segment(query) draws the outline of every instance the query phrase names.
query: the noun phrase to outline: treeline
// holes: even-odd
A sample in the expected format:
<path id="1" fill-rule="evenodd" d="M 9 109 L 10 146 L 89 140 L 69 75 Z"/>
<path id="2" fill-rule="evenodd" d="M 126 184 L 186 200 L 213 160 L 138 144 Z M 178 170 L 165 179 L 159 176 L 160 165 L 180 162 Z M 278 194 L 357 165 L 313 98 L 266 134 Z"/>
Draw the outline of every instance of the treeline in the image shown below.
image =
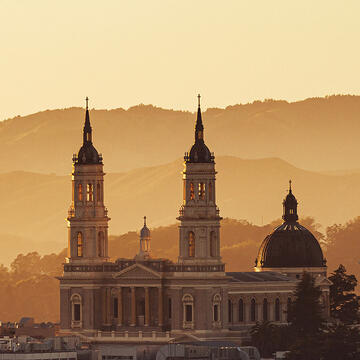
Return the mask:
<path id="1" fill-rule="evenodd" d="M 25 316 L 35 317 L 36 321 L 59 321 L 59 283 L 56 277 L 62 274 L 62 266 L 67 252 L 64 249 L 61 253 L 41 256 L 37 252 L 32 252 L 25 255 L 21 254 L 17 256 L 8 268 L 2 265 L 0 267 L 0 321 L 16 321 Z M 280 219 L 264 226 L 254 225 L 244 220 L 224 219 L 222 223 L 221 233 L 222 255 L 227 271 L 251 271 L 261 242 L 277 225 L 281 223 Z M 308 217 L 300 220 L 301 224 L 307 227 L 321 243 L 327 260 L 329 274 L 343 264 L 350 274 L 360 278 L 359 262 L 360 246 L 360 217 L 354 219 L 343 225 L 337 224 L 327 228 L 325 233 L 320 232 L 320 225 L 312 218 Z M 153 257 L 168 258 L 176 262 L 178 253 L 178 225 L 173 225 L 152 229 L 151 233 L 152 237 L 151 244 Z M 129 232 L 120 236 L 110 236 L 109 243 L 109 254 L 113 260 L 120 257 L 131 258 L 139 251 L 139 235 L 135 232 Z"/>

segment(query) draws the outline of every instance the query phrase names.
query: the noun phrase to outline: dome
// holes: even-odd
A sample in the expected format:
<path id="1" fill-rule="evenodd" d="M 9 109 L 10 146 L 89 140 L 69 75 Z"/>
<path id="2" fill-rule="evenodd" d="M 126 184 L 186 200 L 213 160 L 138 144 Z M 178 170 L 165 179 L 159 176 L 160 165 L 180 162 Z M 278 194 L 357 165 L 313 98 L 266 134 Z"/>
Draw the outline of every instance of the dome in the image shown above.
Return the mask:
<path id="1" fill-rule="evenodd" d="M 97 151 L 93 145 L 92 143 L 85 143 L 80 149 L 78 153 L 77 159 L 77 163 L 80 164 L 97 164 L 102 163 L 101 159 Z"/>
<path id="2" fill-rule="evenodd" d="M 326 265 L 326 261 L 323 256 L 321 248 L 316 238 L 308 229 L 296 222 L 292 223 L 284 222 L 281 226 L 277 227 L 274 231 L 264 239 L 259 250 L 258 256 L 256 260 L 256 266 L 264 268 L 281 268 L 304 267 L 322 267 Z"/>
<path id="3" fill-rule="evenodd" d="M 255 265 L 256 267 L 265 268 L 286 268 L 309 267 L 323 267 L 327 264 L 323 256 L 322 250 L 315 236 L 307 229 L 298 223 L 297 207 L 298 203 L 292 192 L 290 180 L 289 192 L 283 202 L 283 215 L 284 223 L 278 227 L 269 235 L 264 239 L 259 250 Z"/>
<path id="4" fill-rule="evenodd" d="M 196 162 L 200 163 L 213 162 L 213 158 L 210 151 L 204 142 L 198 141 L 193 145 L 189 153 L 189 162 L 198 163 Z"/>

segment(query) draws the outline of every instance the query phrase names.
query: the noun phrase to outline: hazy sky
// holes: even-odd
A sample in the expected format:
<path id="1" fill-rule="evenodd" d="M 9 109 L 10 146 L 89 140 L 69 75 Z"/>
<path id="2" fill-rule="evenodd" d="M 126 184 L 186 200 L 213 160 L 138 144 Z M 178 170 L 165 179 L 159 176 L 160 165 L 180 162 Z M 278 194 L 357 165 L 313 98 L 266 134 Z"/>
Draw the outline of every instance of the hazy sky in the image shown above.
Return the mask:
<path id="1" fill-rule="evenodd" d="M 347 93 L 360 94 L 360 0 L 342 1 L 321 0 L 301 1 L 241 0 L 227 1 L 195 0 L 157 1 L 153 0 L 81 1 L 0 0 L 0 31 L 1 36 L 0 77 L 0 119 L 60 107 L 83 106 L 85 96 L 89 95 L 91 107 L 102 108 L 129 107 L 139 103 L 152 104 L 168 108 L 194 110 L 196 106 L 196 94 L 201 91 L 204 107 L 219 107 L 266 98 L 294 100 L 330 94 Z"/>

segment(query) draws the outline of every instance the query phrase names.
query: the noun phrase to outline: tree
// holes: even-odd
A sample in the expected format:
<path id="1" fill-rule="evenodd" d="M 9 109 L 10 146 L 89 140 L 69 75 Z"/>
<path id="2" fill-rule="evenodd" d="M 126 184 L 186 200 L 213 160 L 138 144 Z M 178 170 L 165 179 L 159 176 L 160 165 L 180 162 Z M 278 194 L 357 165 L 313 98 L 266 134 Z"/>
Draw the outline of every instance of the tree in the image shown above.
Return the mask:
<path id="1" fill-rule="evenodd" d="M 259 351 L 262 357 L 270 357 L 274 351 L 275 325 L 268 321 L 261 322 L 257 322 L 250 330 L 251 340 L 252 345 L 256 347 Z"/>
<path id="2" fill-rule="evenodd" d="M 322 355 L 323 359 L 330 360 L 360 360 L 360 355 L 358 349 L 360 342 L 360 333 L 358 329 L 342 324 L 329 326 L 323 333 L 322 349 Z"/>
<path id="3" fill-rule="evenodd" d="M 321 291 L 319 287 L 315 286 L 315 280 L 311 274 L 304 272 L 301 280 L 298 284 L 294 294 L 295 295 L 295 299 L 290 306 L 288 316 L 290 324 L 290 328 L 294 335 L 294 341 L 290 348 L 290 353 L 286 355 L 288 359 L 295 360 L 300 360 L 304 359 L 309 360 L 316 360 L 320 359 L 321 353 L 321 332 L 324 327 L 324 321 L 322 315 L 322 307 L 319 300 L 321 295 Z"/>
<path id="4" fill-rule="evenodd" d="M 315 286 L 315 279 L 311 274 L 304 272 L 301 280 L 298 284 L 294 293 L 295 299 L 291 304 L 289 308 L 288 318 L 294 333 L 298 336 L 302 336 L 307 334 L 311 335 L 315 335 L 319 333 L 323 327 L 324 321 L 322 314 L 322 307 L 319 300 L 322 292 L 319 287 Z"/>
<path id="5" fill-rule="evenodd" d="M 359 320 L 358 310 L 359 312 L 359 297 L 353 292 L 357 284 L 357 280 L 355 275 L 350 275 L 346 274 L 346 269 L 341 263 L 337 270 L 334 271 L 328 279 L 333 283 L 330 287 L 330 310 L 331 316 L 339 320 L 344 324 L 353 324 Z"/>

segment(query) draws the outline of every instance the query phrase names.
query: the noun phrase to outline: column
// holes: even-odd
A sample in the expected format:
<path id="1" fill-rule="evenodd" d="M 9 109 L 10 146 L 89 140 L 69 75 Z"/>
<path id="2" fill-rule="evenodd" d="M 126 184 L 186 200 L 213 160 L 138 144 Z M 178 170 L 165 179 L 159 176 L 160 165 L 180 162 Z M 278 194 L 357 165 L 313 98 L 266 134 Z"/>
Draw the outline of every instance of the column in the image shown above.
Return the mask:
<path id="1" fill-rule="evenodd" d="M 159 287 L 158 290 L 158 326 L 163 326 L 163 294 L 162 287 Z"/>
<path id="2" fill-rule="evenodd" d="M 118 326 L 122 326 L 123 320 L 123 313 L 122 296 L 122 287 L 118 288 Z"/>
<path id="3" fill-rule="evenodd" d="M 101 302 L 102 320 L 102 324 L 105 325 L 106 323 L 106 288 L 102 287 L 101 290 Z"/>
<path id="4" fill-rule="evenodd" d="M 150 324 L 150 309 L 149 292 L 149 287 L 145 287 L 145 326 L 149 326 Z"/>
<path id="5" fill-rule="evenodd" d="M 107 325 L 111 325 L 111 292 L 111 288 L 106 288 L 106 295 L 107 293 L 106 300 L 106 321 Z"/>
<path id="6" fill-rule="evenodd" d="M 263 310 L 263 299 L 257 298 L 256 301 L 256 321 L 262 321 L 263 319 L 262 308 Z"/>
<path id="7" fill-rule="evenodd" d="M 130 326 L 135 326 L 136 324 L 136 299 L 135 292 L 136 288 L 135 287 L 131 287 L 131 321 Z"/>

